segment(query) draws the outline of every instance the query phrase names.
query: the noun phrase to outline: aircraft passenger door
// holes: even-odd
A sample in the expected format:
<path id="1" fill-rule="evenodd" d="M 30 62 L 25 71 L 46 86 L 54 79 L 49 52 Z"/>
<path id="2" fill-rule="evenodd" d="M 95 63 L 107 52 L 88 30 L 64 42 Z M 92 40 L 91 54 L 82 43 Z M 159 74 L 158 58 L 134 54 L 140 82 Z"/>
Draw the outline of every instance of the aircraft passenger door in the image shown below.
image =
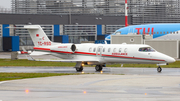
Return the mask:
<path id="1" fill-rule="evenodd" d="M 100 46 L 97 48 L 96 55 L 97 57 L 101 57 L 102 56 L 102 52 L 103 48 L 104 47 Z"/>

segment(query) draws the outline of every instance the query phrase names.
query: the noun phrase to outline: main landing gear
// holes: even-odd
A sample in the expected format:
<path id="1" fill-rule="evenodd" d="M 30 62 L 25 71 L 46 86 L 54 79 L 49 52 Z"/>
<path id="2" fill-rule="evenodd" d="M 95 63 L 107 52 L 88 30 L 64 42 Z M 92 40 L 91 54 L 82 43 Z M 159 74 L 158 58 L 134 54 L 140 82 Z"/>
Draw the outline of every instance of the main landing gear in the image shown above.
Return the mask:
<path id="1" fill-rule="evenodd" d="M 78 72 L 82 72 L 83 70 L 83 66 L 88 64 L 86 63 L 77 62 L 75 67 L 73 68 L 76 68 L 77 73 Z M 103 67 L 105 67 L 105 65 L 96 65 L 95 68 L 95 70 L 99 72 L 102 71 Z"/>
<path id="2" fill-rule="evenodd" d="M 159 66 L 158 65 L 157 71 L 160 73 L 162 70 L 163 69 Z"/>
<path id="3" fill-rule="evenodd" d="M 82 72 L 83 71 L 83 67 L 82 65 L 78 68 L 77 66 L 76 68 L 77 73 L 78 72 Z"/>
<path id="4" fill-rule="evenodd" d="M 96 71 L 102 71 L 103 67 L 102 65 L 96 65 L 95 68 Z"/>
<path id="5" fill-rule="evenodd" d="M 77 73 L 78 72 L 82 72 L 83 70 L 83 68 L 84 64 L 80 62 L 77 62 L 75 67 L 73 68 L 76 68 Z"/>

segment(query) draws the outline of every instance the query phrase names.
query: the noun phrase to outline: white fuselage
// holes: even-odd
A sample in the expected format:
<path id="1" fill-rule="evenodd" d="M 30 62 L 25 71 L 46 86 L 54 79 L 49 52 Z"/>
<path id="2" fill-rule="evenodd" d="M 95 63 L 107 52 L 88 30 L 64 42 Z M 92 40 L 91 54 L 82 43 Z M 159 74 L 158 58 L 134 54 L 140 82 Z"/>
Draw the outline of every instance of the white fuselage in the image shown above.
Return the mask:
<path id="1" fill-rule="evenodd" d="M 46 48 L 42 48 L 38 50 L 40 50 L 49 51 L 51 54 L 60 58 L 71 60 L 73 61 L 78 60 L 82 60 L 87 61 L 88 64 L 96 64 L 115 63 L 126 63 L 151 64 L 163 64 L 170 63 L 175 61 L 175 59 L 171 57 L 156 51 L 149 46 L 150 45 L 132 44 L 75 44 L 77 50 L 73 51 L 71 49 L 72 44 L 60 44 L 58 45 L 53 46 Z M 91 61 L 100 61 L 98 62 L 88 62 L 88 60 Z"/>

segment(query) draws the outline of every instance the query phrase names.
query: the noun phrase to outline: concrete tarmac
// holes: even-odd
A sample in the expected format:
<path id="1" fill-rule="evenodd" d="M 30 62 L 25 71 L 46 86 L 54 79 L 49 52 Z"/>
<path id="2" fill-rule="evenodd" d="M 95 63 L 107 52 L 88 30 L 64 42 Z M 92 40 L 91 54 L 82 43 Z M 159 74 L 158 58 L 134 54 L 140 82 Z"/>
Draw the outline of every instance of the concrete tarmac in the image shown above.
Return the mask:
<path id="1" fill-rule="evenodd" d="M 164 68 L 162 73 L 157 73 L 155 68 L 107 68 L 103 69 L 104 74 L 100 74 L 99 72 L 95 72 L 94 68 L 90 67 L 85 67 L 84 69 L 85 73 L 91 72 L 96 74 L 86 74 L 78 75 L 62 76 L 48 77 L 38 78 L 19 80 L 14 80 L 10 81 L 0 82 L 0 101 L 42 101 L 50 101 L 48 100 L 55 101 L 83 101 L 81 100 L 90 101 L 101 101 L 99 100 L 108 101 L 180 101 L 180 69 Z M 0 70 L 2 72 L 53 72 L 76 72 L 74 68 L 66 67 L 52 67 L 48 69 L 48 67 L 1 67 Z"/>
<path id="2" fill-rule="evenodd" d="M 32 79 L 16 80 L 5 82 L 1 82 L 0 87 L 0 100 L 3 101 L 102 101 L 157 101 L 180 101 L 180 76 L 168 76 L 146 75 L 122 75 L 100 74 L 87 74 L 85 75 L 60 76 L 54 77 L 36 78 Z"/>
<path id="3" fill-rule="evenodd" d="M 84 70 L 85 73 L 96 73 L 94 74 L 86 74 L 78 75 L 60 76 L 48 77 L 27 79 L 19 80 L 15 80 L 0 82 L 0 101 L 101 101 L 99 100 L 106 101 L 180 101 L 180 68 L 163 68 L 162 73 L 158 73 L 155 68 L 111 68 L 105 67 L 103 70 L 103 75 L 99 72 L 95 72 L 94 67 L 85 67 Z M 22 73 L 20 72 L 33 73 L 76 73 L 75 68 L 71 67 L 0 67 L 0 72 L 15 72 Z M 9 53 L 3 54 L 5 53 L 0 53 L 1 57 L 0 58 L 10 58 Z M 22 56 L 18 57 L 22 59 L 26 57 Z"/>

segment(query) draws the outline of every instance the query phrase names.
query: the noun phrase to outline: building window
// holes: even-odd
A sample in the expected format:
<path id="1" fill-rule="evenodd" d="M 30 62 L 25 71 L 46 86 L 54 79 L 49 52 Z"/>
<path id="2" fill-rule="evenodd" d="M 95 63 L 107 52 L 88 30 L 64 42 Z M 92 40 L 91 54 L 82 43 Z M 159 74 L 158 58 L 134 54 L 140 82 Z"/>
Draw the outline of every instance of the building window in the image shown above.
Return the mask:
<path id="1" fill-rule="evenodd" d="M 64 35 L 69 35 L 69 42 L 72 43 L 81 43 L 83 41 L 95 41 L 95 37 L 96 35 L 97 29 L 96 25 L 64 25 L 63 30 Z"/>
<path id="2" fill-rule="evenodd" d="M 125 26 L 123 25 L 106 25 L 105 28 L 105 32 L 106 34 L 110 34 L 115 33 L 113 32 L 123 27 Z M 121 35 L 121 32 L 117 32 L 120 33 Z"/>

